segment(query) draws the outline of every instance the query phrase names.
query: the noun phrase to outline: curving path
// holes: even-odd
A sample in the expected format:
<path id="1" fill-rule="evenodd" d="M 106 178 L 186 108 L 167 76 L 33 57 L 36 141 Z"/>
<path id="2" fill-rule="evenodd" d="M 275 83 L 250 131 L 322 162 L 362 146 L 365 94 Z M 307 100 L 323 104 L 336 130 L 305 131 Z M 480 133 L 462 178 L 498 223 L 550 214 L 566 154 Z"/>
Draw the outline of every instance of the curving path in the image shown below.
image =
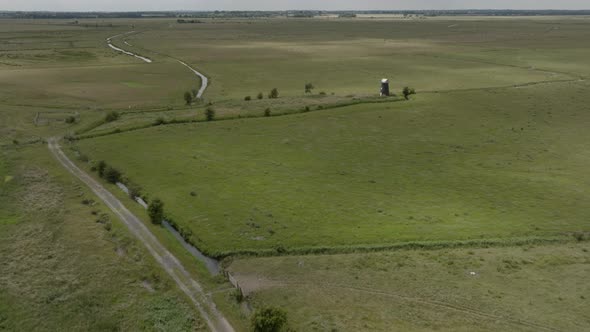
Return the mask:
<path id="1" fill-rule="evenodd" d="M 113 36 L 106 39 L 108 46 L 112 49 L 119 52 L 142 60 L 148 63 L 154 62 L 149 58 L 138 55 L 120 48 L 112 44 L 112 39 L 114 39 L 122 36 L 131 34 L 136 31 L 131 31 L 129 32 Z M 186 67 L 201 79 L 201 86 L 197 94 L 196 98 L 201 98 L 208 86 L 208 78 L 203 74 L 198 71 L 186 63 L 180 60 L 174 59 Z M 127 45 L 130 46 L 133 46 L 126 41 L 123 42 Z"/>
<path id="2" fill-rule="evenodd" d="M 121 53 L 138 58 L 148 63 L 152 63 L 152 60 L 146 57 L 140 56 L 128 51 L 124 50 L 113 45 L 111 41 L 112 39 L 128 34 L 135 32 L 133 31 L 130 32 L 113 36 L 106 39 L 108 46 L 112 49 Z"/>
<path id="3" fill-rule="evenodd" d="M 141 241 L 156 260 L 172 278 L 178 286 L 190 299 L 198 310 L 212 332 L 234 332 L 233 328 L 225 317 L 217 309 L 214 303 L 205 293 L 202 287 L 190 274 L 173 254 L 165 248 L 141 220 L 130 211 L 111 193 L 107 190 L 97 181 L 85 172 L 76 166 L 65 154 L 61 149 L 57 138 L 50 138 L 48 141 L 48 148 L 63 167 L 87 185 L 121 220 L 129 229 L 133 235 Z"/>

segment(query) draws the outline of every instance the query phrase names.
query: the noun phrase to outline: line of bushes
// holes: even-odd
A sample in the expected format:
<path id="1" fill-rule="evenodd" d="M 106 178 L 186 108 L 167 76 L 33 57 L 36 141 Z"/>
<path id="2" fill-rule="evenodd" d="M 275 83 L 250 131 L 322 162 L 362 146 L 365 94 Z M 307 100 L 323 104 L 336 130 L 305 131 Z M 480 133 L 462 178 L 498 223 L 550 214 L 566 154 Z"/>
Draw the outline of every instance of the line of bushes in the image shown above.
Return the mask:
<path id="1" fill-rule="evenodd" d="M 131 127 L 124 129 L 117 128 L 107 132 L 85 135 L 80 135 L 71 137 L 71 140 L 79 140 L 95 138 L 126 132 L 134 131 L 164 125 L 179 124 L 194 123 L 198 123 L 210 121 L 225 121 L 239 119 L 255 118 L 275 116 L 285 116 L 298 114 L 313 111 L 309 106 L 306 106 L 301 109 L 293 110 L 287 110 L 275 113 L 268 108 L 264 110 L 262 116 L 257 114 L 239 115 L 235 115 L 218 118 L 215 117 L 215 111 L 207 111 L 213 109 L 209 108 L 206 111 L 207 119 L 175 119 L 167 120 L 163 118 L 157 118 L 154 122 Z M 327 105 L 320 105 L 314 110 L 326 110 L 339 108 L 361 104 L 373 104 L 399 102 L 405 100 L 401 98 L 381 98 L 379 99 L 355 99 L 349 101 Z"/>
<path id="2" fill-rule="evenodd" d="M 146 195 L 142 195 L 142 190 L 141 186 L 125 177 L 122 172 L 102 160 L 91 166 L 91 171 L 97 172 L 98 176 L 111 184 L 122 183 L 128 188 L 128 196 L 132 199 L 140 198 L 147 202 L 149 201 Z M 165 220 L 184 238 L 186 242 L 197 248 L 195 239 L 191 236 L 193 235 L 191 230 L 182 228 L 172 217 L 166 215 L 164 211 L 164 204 L 162 200 L 156 198 L 149 203 L 148 208 L 148 214 L 152 223 L 159 225 Z M 83 154 L 75 147 L 71 147 L 79 160 L 86 163 L 90 162 L 89 158 L 84 154 Z"/>
<path id="3" fill-rule="evenodd" d="M 136 183 L 132 181 L 127 177 L 121 171 L 101 160 L 93 163 L 90 168 L 92 172 L 97 172 L 98 176 L 108 182 L 112 184 L 123 183 L 128 190 L 128 194 L 130 198 L 134 199 L 137 197 L 142 199 L 146 202 L 148 202 L 148 198 L 146 195 L 142 195 L 142 187 Z M 91 162 L 88 156 L 80 152 L 76 147 L 72 147 L 72 149 L 80 161 L 87 163 Z"/>

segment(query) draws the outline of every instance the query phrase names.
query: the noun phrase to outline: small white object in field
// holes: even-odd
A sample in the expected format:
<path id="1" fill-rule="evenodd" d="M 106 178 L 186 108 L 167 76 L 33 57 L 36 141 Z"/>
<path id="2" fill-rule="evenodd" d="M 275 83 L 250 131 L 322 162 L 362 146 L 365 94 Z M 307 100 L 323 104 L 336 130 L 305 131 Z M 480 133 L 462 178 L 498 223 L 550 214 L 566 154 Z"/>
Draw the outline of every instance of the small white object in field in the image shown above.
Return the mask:
<path id="1" fill-rule="evenodd" d="M 470 272 L 471 277 L 472 276 L 476 276 L 478 274 L 475 272 Z"/>

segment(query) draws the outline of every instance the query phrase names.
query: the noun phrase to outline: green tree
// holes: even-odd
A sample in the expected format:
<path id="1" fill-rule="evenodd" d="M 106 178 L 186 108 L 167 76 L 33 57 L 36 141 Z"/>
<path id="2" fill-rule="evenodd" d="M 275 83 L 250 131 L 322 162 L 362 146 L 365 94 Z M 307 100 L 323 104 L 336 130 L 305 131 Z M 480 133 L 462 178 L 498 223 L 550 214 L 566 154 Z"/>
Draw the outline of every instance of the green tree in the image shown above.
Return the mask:
<path id="1" fill-rule="evenodd" d="M 271 116 L 271 112 L 270 108 L 266 108 L 264 112 L 264 116 L 266 117 L 270 117 Z"/>
<path id="2" fill-rule="evenodd" d="M 264 96 L 262 92 L 259 92 L 259 94 L 257 96 L 258 99 L 261 100 L 265 97 Z"/>
<path id="3" fill-rule="evenodd" d="M 186 91 L 184 94 L 184 100 L 186 104 L 186 105 L 190 105 L 192 103 L 193 97 L 191 93 L 192 92 Z"/>
<path id="4" fill-rule="evenodd" d="M 407 87 L 404 87 L 403 91 L 402 92 L 405 99 L 408 100 L 410 95 L 416 94 L 415 89 Z"/>
<path id="5" fill-rule="evenodd" d="M 128 182 L 127 185 L 128 190 L 128 194 L 130 198 L 134 199 L 141 196 L 141 192 L 142 188 L 138 185 L 134 183 L 130 182 Z"/>
<path id="6" fill-rule="evenodd" d="M 209 107 L 210 108 L 207 108 L 205 112 L 206 120 L 209 121 L 213 121 L 215 118 L 215 110 L 213 108 Z"/>
<path id="7" fill-rule="evenodd" d="M 281 309 L 269 307 L 257 310 L 253 316 L 251 322 L 252 328 L 254 332 L 280 332 L 286 326 L 287 320 L 287 316 L 286 312 Z"/>
<path id="8" fill-rule="evenodd" d="M 269 94 L 269 99 L 275 99 L 279 97 L 279 93 L 277 88 L 273 88 Z"/>
<path id="9" fill-rule="evenodd" d="M 153 224 L 155 224 L 160 225 L 162 222 L 164 218 L 164 203 L 159 199 L 153 199 L 148 206 L 148 214 Z"/>
<path id="10" fill-rule="evenodd" d="M 252 99 L 251 96 L 247 96 L 243 99 L 246 101 L 250 101 Z"/>
<path id="11" fill-rule="evenodd" d="M 104 176 L 105 170 L 107 166 L 106 162 L 101 160 L 102 161 L 99 161 L 97 165 L 97 169 L 99 177 L 103 178 Z"/>
<path id="12" fill-rule="evenodd" d="M 114 168 L 108 165 L 104 171 L 104 179 L 111 183 L 116 184 L 114 183 L 120 182 L 121 176 L 122 176 L 121 172 Z"/>
<path id="13" fill-rule="evenodd" d="M 112 111 L 108 113 L 107 114 L 105 117 L 105 122 L 112 122 L 118 120 L 120 118 L 120 114 L 119 113 L 115 111 Z"/>
<path id="14" fill-rule="evenodd" d="M 193 99 L 196 99 L 198 94 L 198 90 L 193 88 L 191 91 Z"/>
<path id="15" fill-rule="evenodd" d="M 305 93 L 308 94 L 308 93 L 311 94 L 313 89 L 315 88 L 312 83 L 306 83 L 305 86 Z"/>

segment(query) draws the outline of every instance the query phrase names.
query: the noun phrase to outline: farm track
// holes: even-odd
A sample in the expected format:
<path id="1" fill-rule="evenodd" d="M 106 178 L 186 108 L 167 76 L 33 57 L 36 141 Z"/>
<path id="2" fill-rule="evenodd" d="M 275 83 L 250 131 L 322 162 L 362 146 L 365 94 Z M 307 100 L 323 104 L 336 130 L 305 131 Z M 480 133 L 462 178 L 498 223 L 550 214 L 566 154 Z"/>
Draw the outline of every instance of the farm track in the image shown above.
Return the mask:
<path id="1" fill-rule="evenodd" d="M 197 76 L 201 79 L 201 86 L 197 93 L 196 98 L 201 98 L 203 94 L 207 88 L 209 83 L 207 77 L 203 74 L 192 67 L 183 61 L 179 59 L 175 58 L 171 56 L 165 55 L 143 48 L 141 49 L 160 55 L 166 56 L 175 60 L 182 65 L 186 67 Z M 129 32 L 113 36 L 106 39 L 108 46 L 113 49 L 117 51 L 140 59 L 148 63 L 154 62 L 149 58 L 137 55 L 133 53 L 117 47 L 112 44 L 111 40 L 119 37 L 135 33 L 134 31 Z M 122 40 L 126 45 L 131 46 L 126 40 Z"/>
<path id="2" fill-rule="evenodd" d="M 420 298 L 405 296 L 390 292 L 387 292 L 369 288 L 348 286 L 329 283 L 315 283 L 312 285 L 346 291 L 351 291 L 395 298 L 402 301 L 411 302 L 422 305 L 432 306 L 461 313 L 463 314 L 494 321 L 498 321 L 516 326 L 520 326 L 530 328 L 535 331 L 543 330 L 546 331 L 559 331 L 559 330 L 547 325 L 537 323 L 509 317 L 492 314 L 474 309 L 468 307 L 445 302 Z M 309 286 L 309 283 L 272 280 L 267 280 L 274 283 L 279 287 L 284 286 Z"/>
<path id="3" fill-rule="evenodd" d="M 135 32 L 133 31 L 130 32 L 110 37 L 106 39 L 108 46 L 112 49 L 119 52 L 127 55 L 132 56 L 141 60 L 148 63 L 152 63 L 152 60 L 146 57 L 141 56 L 125 50 L 113 45 L 111 41 L 112 39 L 117 38 L 123 35 L 129 34 Z"/>
<path id="4" fill-rule="evenodd" d="M 181 290 L 189 297 L 198 310 L 210 329 L 215 332 L 233 332 L 234 330 L 225 317 L 216 308 L 215 304 L 204 291 L 202 287 L 190 274 L 176 257 L 163 246 L 148 228 L 144 225 L 142 221 L 131 212 L 111 193 L 89 175 L 74 164 L 65 154 L 61 149 L 56 138 L 50 138 L 48 141 L 48 147 L 51 152 L 64 168 L 83 182 L 112 210 L 129 229 L 133 235 L 139 239 L 146 247 L 155 259 L 164 269 L 176 283 Z"/>

